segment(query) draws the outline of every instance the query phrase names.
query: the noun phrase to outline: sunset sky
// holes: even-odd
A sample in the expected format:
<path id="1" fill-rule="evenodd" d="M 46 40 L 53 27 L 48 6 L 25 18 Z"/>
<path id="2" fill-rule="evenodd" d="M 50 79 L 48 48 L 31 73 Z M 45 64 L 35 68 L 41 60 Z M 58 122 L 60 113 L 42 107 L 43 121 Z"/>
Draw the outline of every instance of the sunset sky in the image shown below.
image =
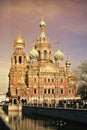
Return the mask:
<path id="1" fill-rule="evenodd" d="M 46 27 L 46 33 L 48 37 L 53 52 L 54 54 L 57 50 L 57 44 L 58 40 L 61 44 L 61 47 L 65 57 L 64 61 L 66 58 L 66 54 L 69 53 L 69 56 L 71 60 L 72 65 L 72 69 L 79 65 L 81 61 L 86 60 L 87 60 L 87 0 L 0 0 L 0 92 L 6 92 L 8 88 L 9 79 L 8 78 L 9 71 L 11 63 L 11 56 L 14 50 L 13 45 L 14 41 L 18 36 L 19 30 L 21 33 L 21 35 L 25 41 L 26 44 L 25 49 L 26 54 L 31 50 L 40 32 L 39 23 L 41 21 L 41 17 L 43 16 L 47 26 Z"/>

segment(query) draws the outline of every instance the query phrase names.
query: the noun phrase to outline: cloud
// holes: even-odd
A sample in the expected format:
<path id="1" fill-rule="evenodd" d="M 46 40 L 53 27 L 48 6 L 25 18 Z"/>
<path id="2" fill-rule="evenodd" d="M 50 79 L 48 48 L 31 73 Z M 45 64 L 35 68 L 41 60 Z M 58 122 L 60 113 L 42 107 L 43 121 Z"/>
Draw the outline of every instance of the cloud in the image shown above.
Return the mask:
<path id="1" fill-rule="evenodd" d="M 40 18 L 42 15 L 47 17 L 47 18 L 51 19 L 51 20 L 55 18 L 61 19 L 65 20 L 63 19 L 67 19 L 70 20 L 68 19 L 74 20 L 79 18 L 77 17 L 81 17 L 85 15 L 86 15 L 87 10 L 86 6 L 87 2 L 84 0 L 72 0 L 74 1 L 70 0 L 24 0 L 26 1 L 22 0 L 14 0 L 16 1 L 9 0 L 7 1 L 3 0 L 3 2 L 1 4 L 1 8 L 0 8 L 2 12 L 4 12 L 5 16 L 7 13 L 7 15 L 9 14 L 14 16 L 14 13 L 17 17 L 17 14 L 20 18 L 20 14 L 22 16 L 35 17 L 39 15 Z"/>

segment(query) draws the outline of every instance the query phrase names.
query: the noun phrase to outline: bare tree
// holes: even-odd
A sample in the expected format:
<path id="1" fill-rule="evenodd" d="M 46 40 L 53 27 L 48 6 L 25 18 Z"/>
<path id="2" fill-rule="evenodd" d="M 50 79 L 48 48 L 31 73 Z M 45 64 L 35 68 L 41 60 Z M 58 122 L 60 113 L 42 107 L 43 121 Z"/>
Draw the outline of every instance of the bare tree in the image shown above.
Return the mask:
<path id="1" fill-rule="evenodd" d="M 87 99 L 87 61 L 82 61 L 84 62 L 81 62 L 79 66 L 74 70 L 74 73 L 77 78 L 77 96 L 78 94 L 81 98 L 86 99 Z"/>

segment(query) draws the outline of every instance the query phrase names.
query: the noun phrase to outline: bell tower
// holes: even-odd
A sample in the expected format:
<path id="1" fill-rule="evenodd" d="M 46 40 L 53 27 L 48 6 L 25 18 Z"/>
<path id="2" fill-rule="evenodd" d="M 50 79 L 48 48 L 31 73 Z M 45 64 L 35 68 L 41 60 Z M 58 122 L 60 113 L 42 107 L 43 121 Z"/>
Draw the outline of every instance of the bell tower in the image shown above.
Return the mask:
<path id="1" fill-rule="evenodd" d="M 26 56 L 24 50 L 25 46 L 25 42 L 24 42 L 23 38 L 21 38 L 20 34 L 18 37 L 14 42 L 14 51 L 11 58 L 11 65 L 9 75 L 9 81 L 10 91 L 11 97 L 16 97 L 17 95 L 17 90 L 19 83 L 22 79 L 23 78 L 25 82 L 25 78 L 26 66 Z"/>

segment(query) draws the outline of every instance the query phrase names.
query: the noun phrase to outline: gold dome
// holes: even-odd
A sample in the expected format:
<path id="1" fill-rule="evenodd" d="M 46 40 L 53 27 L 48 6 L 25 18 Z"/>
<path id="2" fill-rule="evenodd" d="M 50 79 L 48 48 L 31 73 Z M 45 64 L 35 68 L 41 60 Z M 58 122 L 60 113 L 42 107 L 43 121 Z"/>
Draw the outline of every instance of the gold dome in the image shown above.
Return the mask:
<path id="1" fill-rule="evenodd" d="M 66 66 L 70 66 L 71 64 L 70 60 L 67 60 L 66 62 Z"/>
<path id="2" fill-rule="evenodd" d="M 19 46 L 20 45 L 25 46 L 25 42 L 23 38 L 20 37 L 20 34 L 19 36 L 14 42 L 14 46 Z"/>
<path id="3" fill-rule="evenodd" d="M 67 56 L 66 65 L 67 67 L 71 65 L 71 63 L 69 59 L 69 54 L 67 52 Z"/>

